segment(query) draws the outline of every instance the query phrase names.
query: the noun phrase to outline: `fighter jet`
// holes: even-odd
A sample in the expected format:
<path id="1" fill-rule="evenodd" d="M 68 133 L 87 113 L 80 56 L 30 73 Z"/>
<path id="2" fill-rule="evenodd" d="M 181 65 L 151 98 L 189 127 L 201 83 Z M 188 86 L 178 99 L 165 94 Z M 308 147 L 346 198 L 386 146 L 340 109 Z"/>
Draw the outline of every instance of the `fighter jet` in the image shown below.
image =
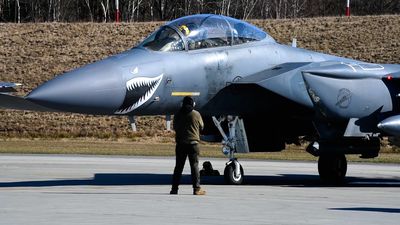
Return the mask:
<path id="1" fill-rule="evenodd" d="M 121 53 L 57 76 L 41 85 L 23 98 L 6 93 L 0 94 L 0 104 L 2 108 L 45 111 L 70 112 L 85 114 L 127 116 L 156 115 L 172 115 L 180 108 L 182 96 L 192 96 L 196 102 L 196 109 L 200 111 L 207 123 L 203 135 L 206 140 L 222 141 L 223 153 L 230 157 L 223 173 L 228 184 L 242 184 L 245 172 L 234 153 L 283 151 L 288 144 L 304 139 L 310 143 L 306 150 L 318 158 L 318 170 L 322 180 L 332 183 L 343 182 L 348 167 L 345 155 L 356 154 L 363 158 L 373 158 L 378 156 L 381 136 L 400 135 L 399 97 L 400 93 L 400 65 L 386 64 L 374 64 L 306 50 L 278 43 L 266 32 L 246 22 L 221 15 L 199 14 L 180 18 L 167 23 L 133 48 Z M 0 92 L 6 92 L 16 86 L 11 83 L 3 83 Z"/>

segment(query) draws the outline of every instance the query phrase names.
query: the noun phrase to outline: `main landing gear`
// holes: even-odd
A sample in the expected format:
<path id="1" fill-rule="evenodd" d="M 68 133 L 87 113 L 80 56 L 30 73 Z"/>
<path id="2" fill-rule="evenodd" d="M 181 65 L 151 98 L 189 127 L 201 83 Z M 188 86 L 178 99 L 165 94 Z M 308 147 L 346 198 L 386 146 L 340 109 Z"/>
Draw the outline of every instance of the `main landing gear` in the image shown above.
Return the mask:
<path id="1" fill-rule="evenodd" d="M 347 170 L 347 160 L 345 154 L 338 152 L 338 150 L 334 151 L 330 150 L 324 145 L 321 146 L 318 142 L 313 142 L 308 146 L 306 150 L 311 154 L 317 157 L 319 157 L 318 162 L 318 170 L 320 178 L 324 183 L 336 185 L 337 184 L 341 184 L 344 182 Z M 321 147 L 325 147 L 325 151 L 320 150 Z M 337 148 L 340 149 L 340 147 Z"/>
<path id="2" fill-rule="evenodd" d="M 319 158 L 318 163 L 318 171 L 321 179 L 325 184 L 339 185 L 345 182 L 345 178 L 347 170 L 347 162 L 345 154 L 353 154 L 360 155 L 360 158 L 372 158 L 377 157 L 380 150 L 380 139 L 376 136 L 370 136 L 366 137 L 346 137 L 336 140 L 321 140 L 310 143 L 306 150 L 311 154 Z"/>
<path id="3" fill-rule="evenodd" d="M 224 178 L 226 183 L 229 184 L 238 185 L 243 183 L 244 175 L 243 168 L 235 156 L 236 151 L 237 153 L 238 145 L 243 145 L 243 144 L 247 146 L 247 153 L 248 151 L 247 140 L 245 134 L 243 123 L 239 117 L 227 116 L 226 118 L 222 117 L 218 119 L 213 116 L 212 118 L 215 125 L 217 127 L 223 138 L 222 145 L 223 143 L 222 151 L 225 155 L 229 157 L 229 161 L 226 164 L 224 172 Z M 221 123 L 225 121 L 225 118 L 228 122 L 229 134 L 225 134 L 225 133 L 221 125 Z M 241 137 L 238 140 L 237 136 Z M 244 147 L 245 151 L 246 153 L 246 147 Z"/>

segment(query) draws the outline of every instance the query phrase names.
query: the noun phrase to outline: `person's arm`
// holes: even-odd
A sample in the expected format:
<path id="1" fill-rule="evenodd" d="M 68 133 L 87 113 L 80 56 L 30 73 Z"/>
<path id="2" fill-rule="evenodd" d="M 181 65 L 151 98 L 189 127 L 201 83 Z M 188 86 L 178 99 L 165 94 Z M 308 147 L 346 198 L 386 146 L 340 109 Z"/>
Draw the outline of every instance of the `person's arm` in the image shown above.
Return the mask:
<path id="1" fill-rule="evenodd" d="M 173 130 L 177 131 L 176 130 L 176 117 L 177 119 L 176 113 L 173 118 Z"/>
<path id="2" fill-rule="evenodd" d="M 201 132 L 204 128 L 204 123 L 202 119 L 200 112 L 198 115 L 199 115 L 199 128 Z"/>

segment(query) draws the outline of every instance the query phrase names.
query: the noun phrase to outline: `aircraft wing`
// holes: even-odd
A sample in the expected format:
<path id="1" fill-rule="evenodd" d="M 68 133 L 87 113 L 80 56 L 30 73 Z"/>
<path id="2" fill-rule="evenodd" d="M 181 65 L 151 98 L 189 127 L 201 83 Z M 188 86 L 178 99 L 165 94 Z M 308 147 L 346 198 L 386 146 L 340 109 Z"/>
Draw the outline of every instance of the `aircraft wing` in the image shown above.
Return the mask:
<path id="1" fill-rule="evenodd" d="M 285 108 L 299 107 L 306 108 L 312 108 L 313 104 L 308 94 L 305 86 L 303 77 L 301 75 L 302 70 L 309 68 L 313 63 L 303 62 L 297 63 L 287 63 L 278 65 L 271 68 L 243 78 L 230 83 L 212 98 L 209 103 L 205 106 L 204 111 L 209 112 L 216 111 L 234 114 L 246 114 L 250 112 L 270 111 L 281 111 Z"/>
<path id="2" fill-rule="evenodd" d="M 301 75 L 303 70 L 314 66 L 315 63 L 303 62 L 297 62 L 295 63 L 289 63 L 281 64 L 271 68 L 246 77 L 236 82 L 235 81 L 235 85 L 251 84 L 255 84 L 270 91 L 290 100 L 307 107 L 314 107 L 307 92 L 303 77 Z"/>
<path id="3" fill-rule="evenodd" d="M 57 112 L 57 110 L 47 108 L 34 103 L 22 97 L 16 96 L 0 93 L 0 108 L 5 109 L 25 110 L 32 111 L 53 112 Z"/>

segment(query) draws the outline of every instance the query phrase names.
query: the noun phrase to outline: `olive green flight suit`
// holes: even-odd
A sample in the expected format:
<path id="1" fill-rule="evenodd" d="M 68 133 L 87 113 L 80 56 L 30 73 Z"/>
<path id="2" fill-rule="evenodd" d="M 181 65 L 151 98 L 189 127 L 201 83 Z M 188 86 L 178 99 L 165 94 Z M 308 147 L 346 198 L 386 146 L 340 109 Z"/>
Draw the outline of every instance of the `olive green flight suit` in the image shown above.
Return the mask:
<path id="1" fill-rule="evenodd" d="M 198 165 L 198 161 L 199 149 L 198 144 L 200 140 L 200 132 L 203 128 L 204 124 L 202 119 L 200 113 L 195 110 L 191 110 L 193 111 L 187 113 L 180 111 L 174 116 L 173 125 L 174 129 L 176 132 L 176 163 L 173 176 L 172 183 L 172 189 L 177 191 L 179 185 L 186 159 L 188 156 L 191 169 L 192 184 L 194 189 L 200 189 L 200 175 Z"/>

